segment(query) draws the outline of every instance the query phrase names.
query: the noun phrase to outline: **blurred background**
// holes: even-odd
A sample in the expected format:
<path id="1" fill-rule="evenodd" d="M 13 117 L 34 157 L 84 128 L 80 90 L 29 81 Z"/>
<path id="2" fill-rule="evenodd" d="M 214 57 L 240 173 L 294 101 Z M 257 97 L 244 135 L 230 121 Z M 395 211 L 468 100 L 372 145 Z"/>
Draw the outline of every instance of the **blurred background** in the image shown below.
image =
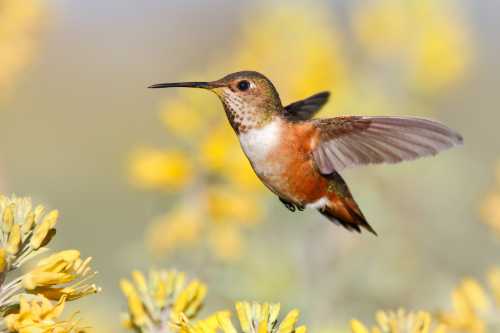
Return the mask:
<path id="1" fill-rule="evenodd" d="M 54 248 L 77 248 L 94 259 L 103 293 L 83 300 L 79 308 L 89 324 L 102 330 L 117 331 L 126 303 L 117 283 L 134 269 L 176 268 L 202 280 L 208 285 L 206 313 L 230 306 L 236 299 L 280 302 L 285 309 L 296 307 L 302 310 L 302 321 L 316 332 L 343 331 L 351 317 L 370 321 L 377 309 L 451 309 L 450 292 L 467 276 L 483 281 L 489 268 L 500 262 L 500 147 L 498 93 L 500 82 L 500 1 L 399 1 L 391 0 L 357 1 L 140 1 L 0 0 L 0 191 L 28 196 L 62 212 Z M 323 90 L 331 90 L 332 98 L 319 117 L 347 114 L 372 115 L 413 115 L 434 118 L 463 133 L 465 145 L 437 156 L 409 163 L 346 170 L 343 174 L 363 212 L 380 236 L 350 233 L 331 224 L 315 212 L 290 213 L 254 176 L 215 96 L 203 91 L 151 91 L 145 87 L 158 82 L 218 79 L 228 73 L 244 69 L 261 71 L 275 83 L 284 105 Z"/>

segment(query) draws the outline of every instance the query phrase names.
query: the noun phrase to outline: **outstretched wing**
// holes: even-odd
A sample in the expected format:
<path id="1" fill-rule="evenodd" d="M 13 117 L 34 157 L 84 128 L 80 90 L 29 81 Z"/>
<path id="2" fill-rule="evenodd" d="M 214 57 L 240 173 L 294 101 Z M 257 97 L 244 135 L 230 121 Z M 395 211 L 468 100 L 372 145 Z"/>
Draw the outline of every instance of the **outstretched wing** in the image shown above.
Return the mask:
<path id="1" fill-rule="evenodd" d="M 322 174 L 327 174 L 354 166 L 378 163 L 396 163 L 407 160 L 412 160 L 420 157 L 434 155 L 443 150 L 463 143 L 461 135 L 442 124 L 431 120 L 411 117 L 374 117 L 351 116 L 314 120 L 313 124 L 319 129 L 319 141 L 313 152 L 314 161 Z"/>
<path id="2" fill-rule="evenodd" d="M 331 93 L 324 91 L 311 96 L 303 100 L 298 101 L 284 107 L 284 115 L 288 120 L 293 121 L 299 121 L 308 120 L 312 118 L 327 102 Z"/>

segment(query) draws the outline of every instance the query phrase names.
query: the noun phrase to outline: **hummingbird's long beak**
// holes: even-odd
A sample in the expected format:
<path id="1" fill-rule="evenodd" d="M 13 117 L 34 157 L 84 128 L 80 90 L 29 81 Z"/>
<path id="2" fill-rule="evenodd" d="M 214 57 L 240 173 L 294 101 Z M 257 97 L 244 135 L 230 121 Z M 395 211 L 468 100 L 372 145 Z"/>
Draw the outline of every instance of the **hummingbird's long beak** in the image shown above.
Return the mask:
<path id="1" fill-rule="evenodd" d="M 148 87 L 149 88 L 166 88 L 181 87 L 194 88 L 211 89 L 219 87 L 223 86 L 222 85 L 216 82 L 180 82 L 178 83 L 165 83 L 155 84 Z"/>

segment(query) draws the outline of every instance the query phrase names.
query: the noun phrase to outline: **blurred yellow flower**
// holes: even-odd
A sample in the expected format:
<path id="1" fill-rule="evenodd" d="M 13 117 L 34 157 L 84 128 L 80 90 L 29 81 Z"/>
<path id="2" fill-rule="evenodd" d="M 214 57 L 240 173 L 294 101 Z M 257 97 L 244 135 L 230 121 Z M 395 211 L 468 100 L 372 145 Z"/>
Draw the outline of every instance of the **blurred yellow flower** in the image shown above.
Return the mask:
<path id="1" fill-rule="evenodd" d="M 489 298 L 485 291 L 476 280 L 469 278 L 464 279 L 452 293 L 452 310 L 447 312 L 440 313 L 438 317 L 441 322 L 451 329 L 459 331 L 475 333 L 493 332 L 500 327 L 500 321 L 497 320 L 500 318 L 500 302 L 498 302 L 498 296 L 500 293 L 500 269 L 492 268 L 488 275 L 488 279 L 493 296 Z"/>
<path id="2" fill-rule="evenodd" d="M 29 64 L 33 57 L 37 43 L 36 38 L 41 29 L 43 21 L 42 20 L 45 10 L 46 2 L 38 0 L 27 0 L 23 1 L 13 0 L 2 0 L 0 3 L 0 92 L 0 99 L 11 89 L 13 81 L 24 68 Z"/>
<path id="3" fill-rule="evenodd" d="M 197 139 L 204 134 L 208 128 L 207 124 L 217 110 L 218 103 L 204 92 L 193 93 L 193 91 L 181 93 L 182 98 L 172 99 L 165 103 L 161 108 L 160 118 L 169 133 L 185 140 L 192 141 Z"/>
<path id="4" fill-rule="evenodd" d="M 124 326 L 139 332 L 170 332 L 169 328 L 182 320 L 181 315 L 191 319 L 195 317 L 202 306 L 206 293 L 206 286 L 198 280 L 193 280 L 187 284 L 185 280 L 185 274 L 175 271 L 151 270 L 147 279 L 139 270 L 132 273 L 132 282 L 127 279 L 121 279 L 120 284 L 123 293 L 127 299 L 128 303 L 128 313 L 125 314 Z"/>
<path id="5" fill-rule="evenodd" d="M 4 320 L 3 324 L 9 332 L 19 332 L 23 333 L 34 332 L 81 332 L 75 319 L 64 320 L 59 318 L 66 302 L 97 292 L 101 289 L 88 281 L 96 274 L 89 266 L 91 258 L 81 260 L 79 250 L 67 250 L 58 252 L 38 261 L 35 266 L 23 274 L 10 273 L 24 266 L 28 260 L 45 251 L 45 247 L 52 239 L 55 234 L 55 228 L 60 214 L 56 209 L 45 214 L 45 208 L 40 205 L 33 207 L 31 198 L 7 197 L 0 195 L 0 216 L 1 220 L 0 240 L 0 315 Z M 0 331 L 4 331 L 0 325 Z"/>
<path id="6" fill-rule="evenodd" d="M 494 230 L 500 237 L 500 192 L 496 191 L 498 192 L 493 192 L 488 194 L 484 199 L 481 205 L 480 210 L 481 216 L 484 222 Z"/>
<path id="7" fill-rule="evenodd" d="M 425 93 L 436 93 L 448 87 L 462 78 L 469 62 L 469 48 L 465 24 L 451 3 L 444 1 L 431 1 L 427 0 L 417 1 L 377 0 L 369 2 L 362 2 L 354 9 L 352 17 L 352 28 L 360 44 L 369 55 L 373 56 L 379 61 L 388 58 L 405 68 L 408 73 L 410 83 L 418 90 Z"/>
<path id="8" fill-rule="evenodd" d="M 496 174 L 496 184 L 492 191 L 486 195 L 481 204 L 480 209 L 480 214 L 485 224 L 492 228 L 497 234 L 500 238 L 500 161 L 497 165 Z"/>
<path id="9" fill-rule="evenodd" d="M 207 204 L 208 214 L 216 221 L 225 221 L 232 220 L 237 221 L 242 224 L 252 224 L 257 222 L 262 218 L 263 212 L 255 196 L 250 195 L 244 192 L 236 191 L 231 188 L 219 186 L 212 186 L 207 191 Z"/>
<path id="10" fill-rule="evenodd" d="M 445 333 L 446 329 L 444 325 L 439 325 L 431 330 L 432 318 L 430 314 L 424 311 L 415 312 L 407 312 L 401 308 L 400 310 L 388 312 L 381 311 L 377 312 L 376 317 L 377 325 L 374 326 L 371 331 L 373 333 L 427 333 L 431 332 L 436 333 Z M 351 320 L 350 326 L 353 333 L 369 333 L 370 331 L 364 324 L 357 320 Z"/>
<path id="11" fill-rule="evenodd" d="M 161 254 L 168 253 L 177 248 L 181 248 L 187 246 L 193 246 L 196 241 L 200 238 L 200 233 L 204 227 L 203 217 L 199 211 L 184 206 L 173 209 L 173 211 L 154 219 L 148 228 L 146 239 L 148 245 L 154 254 Z"/>
<path id="12" fill-rule="evenodd" d="M 320 90 L 333 90 L 336 102 L 329 104 L 327 108 L 338 108 L 342 103 L 342 99 L 346 90 L 350 88 L 349 68 L 346 62 L 341 43 L 341 38 L 333 24 L 334 17 L 328 14 L 332 11 L 323 2 L 315 2 L 314 6 L 296 3 L 285 6 L 274 5 L 266 3 L 252 14 L 248 18 L 243 24 L 243 30 L 241 41 L 236 47 L 233 68 L 248 68 L 258 70 L 265 74 L 276 82 L 283 101 L 303 98 Z"/>
<path id="13" fill-rule="evenodd" d="M 217 227 L 212 228 L 209 238 L 211 248 L 215 256 L 223 260 L 228 261 L 234 261 L 240 258 L 241 254 L 242 255 L 244 244 L 240 230 L 234 226 L 230 225 L 222 225 Z"/>
<path id="14" fill-rule="evenodd" d="M 164 151 L 153 149 L 141 149 L 132 154 L 131 169 L 130 171 L 132 182 L 138 186 L 149 189 L 156 189 L 177 190 L 187 185 L 193 177 L 193 166 L 191 161 L 184 153 L 177 151 Z"/>
<path id="15" fill-rule="evenodd" d="M 428 93 L 439 91 L 460 80 L 464 74 L 469 58 L 469 51 L 465 39 L 465 32 L 461 23 L 456 21 L 452 16 L 441 11 L 438 18 L 432 15 L 422 15 L 422 29 L 420 37 L 415 43 L 410 62 L 410 74 L 416 85 L 419 90 Z"/>
<path id="16" fill-rule="evenodd" d="M 360 3 L 353 12 L 352 19 L 352 28 L 359 42 L 369 54 L 379 57 L 384 56 L 389 56 L 402 51 L 408 41 L 411 31 L 411 22 L 409 22 L 408 7 L 408 1 L 404 2 L 395 0 L 380 0 Z"/>

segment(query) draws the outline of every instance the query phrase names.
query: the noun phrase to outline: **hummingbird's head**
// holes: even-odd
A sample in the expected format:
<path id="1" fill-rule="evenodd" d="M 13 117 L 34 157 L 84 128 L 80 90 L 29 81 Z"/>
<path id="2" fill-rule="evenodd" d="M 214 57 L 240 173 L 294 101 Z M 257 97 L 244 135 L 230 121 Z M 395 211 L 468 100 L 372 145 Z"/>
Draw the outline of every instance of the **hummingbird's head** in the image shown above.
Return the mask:
<path id="1" fill-rule="evenodd" d="M 237 133 L 246 131 L 252 128 L 261 127 L 270 121 L 274 116 L 282 111 L 282 105 L 278 93 L 270 80 L 260 73 L 253 71 L 242 71 L 230 74 L 218 80 L 209 82 L 195 82 L 167 83 L 157 84 L 149 87 L 153 88 L 186 87 L 207 89 L 213 91 L 219 98 L 223 104 L 230 123 Z"/>

